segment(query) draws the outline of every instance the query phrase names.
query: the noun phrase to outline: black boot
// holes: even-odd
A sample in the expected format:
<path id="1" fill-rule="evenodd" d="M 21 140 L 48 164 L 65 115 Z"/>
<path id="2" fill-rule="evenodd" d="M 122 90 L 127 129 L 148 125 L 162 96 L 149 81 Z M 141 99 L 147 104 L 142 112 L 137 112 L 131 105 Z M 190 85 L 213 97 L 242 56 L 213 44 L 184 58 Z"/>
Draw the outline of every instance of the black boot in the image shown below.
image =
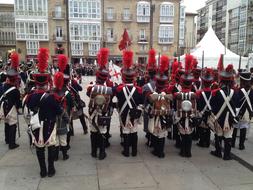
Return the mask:
<path id="1" fill-rule="evenodd" d="M 138 138 L 137 131 L 136 133 L 132 133 L 131 136 L 131 141 L 132 151 L 132 155 L 133 157 L 137 156 L 137 150 Z"/>
<path id="2" fill-rule="evenodd" d="M 199 138 L 199 127 L 196 127 L 195 125 L 192 135 L 192 140 L 197 141 Z"/>
<path id="3" fill-rule="evenodd" d="M 129 135 L 127 134 L 123 134 L 123 139 L 124 139 L 123 143 L 124 151 L 123 149 L 122 153 L 125 157 L 129 157 Z"/>
<path id="4" fill-rule="evenodd" d="M 244 144 L 246 137 L 246 131 L 247 129 L 246 128 L 242 128 L 241 130 L 240 128 L 240 133 L 239 148 L 240 150 L 244 150 L 245 148 Z"/>
<path id="5" fill-rule="evenodd" d="M 5 143 L 8 144 L 9 144 L 9 131 L 10 127 L 8 123 L 5 123 L 5 129 L 4 127 L 5 133 Z"/>
<path id="6" fill-rule="evenodd" d="M 157 137 L 153 135 L 151 137 L 153 147 L 153 151 L 151 152 L 154 156 L 158 156 L 159 152 L 158 144 L 159 146 L 158 141 L 158 137 Z"/>
<path id="7" fill-rule="evenodd" d="M 38 160 L 40 167 L 40 174 L 41 178 L 43 178 L 47 176 L 47 170 L 45 160 L 45 148 L 40 148 L 36 147 L 36 152 Z"/>
<path id="8" fill-rule="evenodd" d="M 192 142 L 192 136 L 190 135 L 185 135 L 185 157 L 189 157 L 188 158 L 192 156 L 191 152 Z"/>
<path id="9" fill-rule="evenodd" d="M 174 129 L 174 133 L 172 134 L 174 134 L 174 138 L 176 142 L 175 145 L 176 148 L 180 149 L 181 145 L 182 141 L 181 143 L 181 138 L 178 132 L 178 131 L 177 127 L 173 127 L 176 129 Z"/>
<path id="10" fill-rule="evenodd" d="M 66 139 L 67 143 L 67 150 L 71 149 L 70 148 L 70 143 L 71 135 L 70 130 L 67 134 L 67 141 Z"/>
<path id="11" fill-rule="evenodd" d="M 16 125 L 11 125 L 13 126 L 9 126 L 9 149 L 14 149 L 19 147 L 18 143 L 17 145 L 16 142 L 16 127 L 17 129 Z"/>
<path id="12" fill-rule="evenodd" d="M 215 156 L 219 158 L 222 158 L 221 149 L 221 145 L 222 137 L 220 137 L 216 135 L 215 136 L 215 151 L 211 151 L 211 153 L 214 157 Z"/>
<path id="13" fill-rule="evenodd" d="M 54 176 L 56 171 L 55 170 L 54 164 L 55 154 L 55 146 L 52 146 L 48 147 L 48 177 L 52 177 Z"/>
<path id="14" fill-rule="evenodd" d="M 157 149 L 158 147 L 158 157 L 160 158 L 164 158 L 165 157 L 164 148 L 165 142 L 165 138 L 164 137 L 162 138 L 158 138 L 158 144 Z"/>
<path id="15" fill-rule="evenodd" d="M 180 154 L 179 152 L 180 156 L 185 157 L 186 155 L 186 151 L 185 147 L 186 149 L 185 143 L 186 145 L 186 136 L 185 138 L 186 135 L 181 134 L 181 144 L 180 148 L 181 146 L 180 150 Z"/>
<path id="16" fill-rule="evenodd" d="M 91 156 L 95 158 L 97 157 L 97 133 L 92 132 L 90 133 L 91 145 Z"/>
<path id="17" fill-rule="evenodd" d="M 65 160 L 69 159 L 69 155 L 67 153 L 67 146 L 62 146 L 62 148 L 63 160 Z"/>
<path id="18" fill-rule="evenodd" d="M 83 133 L 84 135 L 88 133 L 88 130 L 85 119 L 84 120 L 84 115 L 81 115 L 79 118 L 80 121 L 83 129 Z"/>
<path id="19" fill-rule="evenodd" d="M 231 145 L 234 149 L 236 140 L 237 132 L 237 128 L 235 128 L 233 129 L 232 140 Z"/>
<path id="20" fill-rule="evenodd" d="M 204 143 L 204 147 L 209 148 L 210 146 L 210 139 L 211 133 L 210 129 L 205 129 L 204 133 L 206 134 L 204 134 L 205 138 Z"/>
<path id="21" fill-rule="evenodd" d="M 103 160 L 106 156 L 105 147 L 105 136 L 101 135 L 103 134 L 98 134 L 98 137 L 99 141 L 98 139 L 99 147 L 99 160 Z"/>
<path id="22" fill-rule="evenodd" d="M 229 138 L 225 138 L 224 143 L 224 153 L 223 160 L 232 160 L 231 155 L 231 140 L 233 139 Z"/>
<path id="23" fill-rule="evenodd" d="M 203 130 L 206 130 L 200 127 L 198 130 L 199 134 L 199 143 L 198 141 L 197 146 L 201 147 L 205 147 L 205 142 L 204 144 L 205 140 L 205 131 Z"/>
<path id="24" fill-rule="evenodd" d="M 60 147 L 58 146 L 56 146 L 55 151 L 55 159 L 53 160 L 58 161 L 59 155 L 59 151 Z"/>

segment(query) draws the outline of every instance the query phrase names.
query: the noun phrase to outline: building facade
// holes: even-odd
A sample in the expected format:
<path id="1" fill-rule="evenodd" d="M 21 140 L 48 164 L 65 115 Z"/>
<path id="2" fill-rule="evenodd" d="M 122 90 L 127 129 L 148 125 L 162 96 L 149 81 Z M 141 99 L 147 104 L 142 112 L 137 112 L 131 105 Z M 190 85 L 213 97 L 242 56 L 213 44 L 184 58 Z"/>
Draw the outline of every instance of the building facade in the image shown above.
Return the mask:
<path id="1" fill-rule="evenodd" d="M 67 32 L 66 19 L 66 5 L 64 0 L 15 0 L 15 20 L 17 48 L 18 52 L 21 56 L 21 60 L 28 61 L 37 59 L 37 56 L 39 47 L 44 47 L 49 49 L 52 60 L 51 59 L 52 63 L 56 58 L 58 53 L 68 53 L 68 45 L 66 36 Z"/>
<path id="2" fill-rule="evenodd" d="M 195 19 L 198 14 L 194 13 L 187 13 L 186 11 L 185 32 L 185 53 L 190 53 L 190 50 L 194 48 L 195 48 L 197 39 L 196 38 L 196 33 L 197 35 L 196 28 L 196 24 Z"/>
<path id="3" fill-rule="evenodd" d="M 30 0 L 15 0 L 15 20 L 17 47 L 18 52 L 21 54 L 21 59 L 28 61 L 31 59 L 36 59 L 39 47 L 46 47 L 50 49 L 51 61 L 53 62 L 57 60 L 57 54 L 64 53 L 71 57 L 71 62 L 79 62 L 81 58 L 83 62 L 93 62 L 96 57 L 98 51 L 102 46 L 110 48 L 110 59 L 121 60 L 122 53 L 118 47 L 124 29 L 127 29 L 132 41 L 131 49 L 135 52 L 136 61 L 145 63 L 148 56 L 148 50 L 152 47 L 156 49 L 157 53 L 171 55 L 180 54 L 180 48 L 184 48 L 185 26 L 185 16 L 184 5 L 179 10 L 180 4 L 180 0 L 148 0 L 144 1 L 128 0 Z"/>
<path id="4" fill-rule="evenodd" d="M 8 58 L 8 50 L 11 50 L 16 48 L 16 41 L 15 30 L 14 11 L 14 5 L 12 4 L 0 4 L 0 60 L 6 61 Z"/>
<path id="5" fill-rule="evenodd" d="M 253 30 L 253 0 L 235 0 L 231 1 L 225 0 L 210 0 L 206 2 L 206 6 L 198 10 L 197 35 L 197 41 L 200 41 L 210 26 L 212 26 L 217 36 L 224 45 L 234 52 L 241 55 L 246 56 L 252 51 L 253 47 L 253 38 L 252 34 Z"/>
<path id="6" fill-rule="evenodd" d="M 178 52 L 179 38 L 179 0 L 151 0 L 142 1 L 130 0 L 104 0 L 103 13 L 104 13 L 103 24 L 103 33 L 102 44 L 110 49 L 111 58 L 116 60 L 121 58 L 121 53 L 118 47 L 119 41 L 121 40 L 124 29 L 128 29 L 127 30 L 132 42 L 131 48 L 135 54 L 135 61 L 141 63 L 146 63 L 149 49 L 152 47 L 160 54 L 166 54 L 172 56 Z"/>

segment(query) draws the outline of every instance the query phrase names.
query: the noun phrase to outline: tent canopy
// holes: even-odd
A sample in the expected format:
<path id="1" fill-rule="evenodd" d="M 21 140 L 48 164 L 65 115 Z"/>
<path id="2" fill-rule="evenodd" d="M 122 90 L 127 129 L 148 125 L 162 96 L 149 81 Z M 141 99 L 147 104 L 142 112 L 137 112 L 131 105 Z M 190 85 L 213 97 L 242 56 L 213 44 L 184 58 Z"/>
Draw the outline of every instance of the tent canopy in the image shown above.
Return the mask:
<path id="1" fill-rule="evenodd" d="M 225 47 L 220 41 L 216 35 L 212 27 L 210 27 L 202 39 L 196 46 L 195 48 L 191 50 L 191 55 L 192 55 L 197 58 L 200 67 L 202 63 L 202 56 L 204 52 L 204 67 L 217 67 L 220 55 L 223 54 L 224 56 L 224 66 L 228 65 L 229 64 L 233 64 L 235 69 L 238 69 L 240 56 L 234 53 Z M 241 68 L 246 68 L 246 67 L 248 59 L 249 58 L 243 57 L 241 59 Z M 185 54 L 179 58 L 183 61 L 184 61 Z"/>

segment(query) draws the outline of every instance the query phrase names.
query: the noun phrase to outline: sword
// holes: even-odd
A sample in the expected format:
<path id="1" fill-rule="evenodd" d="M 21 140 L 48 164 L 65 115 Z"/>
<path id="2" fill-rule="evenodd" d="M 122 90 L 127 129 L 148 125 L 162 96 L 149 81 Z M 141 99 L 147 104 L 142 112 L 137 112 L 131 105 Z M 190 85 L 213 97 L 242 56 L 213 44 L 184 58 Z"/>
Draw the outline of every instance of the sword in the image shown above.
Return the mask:
<path id="1" fill-rule="evenodd" d="M 17 121 L 18 135 L 19 139 L 21 136 L 20 131 L 19 118 L 19 112 L 17 115 Z"/>

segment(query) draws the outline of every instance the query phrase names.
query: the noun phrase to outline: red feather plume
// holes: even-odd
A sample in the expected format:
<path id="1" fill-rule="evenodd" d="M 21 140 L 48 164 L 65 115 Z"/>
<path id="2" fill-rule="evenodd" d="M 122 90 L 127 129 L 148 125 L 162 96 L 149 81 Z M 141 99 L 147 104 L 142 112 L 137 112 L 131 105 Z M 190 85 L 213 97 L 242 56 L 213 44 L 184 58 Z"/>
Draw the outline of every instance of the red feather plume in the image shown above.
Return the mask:
<path id="1" fill-rule="evenodd" d="M 39 72 L 43 72 L 41 73 L 45 72 L 48 66 L 48 63 L 49 53 L 47 48 L 40 48 L 39 51 L 37 58 L 38 56 L 38 63 L 37 65 Z"/>
<path id="2" fill-rule="evenodd" d="M 101 61 L 101 55 L 100 51 L 98 51 L 97 56 L 97 64 L 100 65 Z"/>
<path id="3" fill-rule="evenodd" d="M 58 67 L 60 72 L 64 72 L 64 71 L 66 68 L 68 60 L 67 56 L 63 54 L 59 54 L 61 55 L 58 55 Z"/>
<path id="4" fill-rule="evenodd" d="M 175 74 L 179 67 L 179 62 L 176 60 L 175 60 L 172 65 L 172 74 Z"/>
<path id="5" fill-rule="evenodd" d="M 234 69 L 232 64 L 230 64 L 226 67 L 225 71 L 226 69 L 226 72 L 233 72 Z"/>
<path id="6" fill-rule="evenodd" d="M 99 67 L 106 68 L 106 64 L 108 63 L 109 53 L 109 49 L 107 48 L 101 48 L 100 51 L 100 61 L 97 63 L 101 66 Z"/>
<path id="7" fill-rule="evenodd" d="M 17 69 L 19 66 L 19 56 L 16 52 L 12 52 L 11 57 L 11 66 L 12 68 L 17 70 Z"/>
<path id="8" fill-rule="evenodd" d="M 123 63 L 124 67 L 128 69 L 132 66 L 133 62 L 133 52 L 128 50 L 124 51 L 123 52 Z"/>
<path id="9" fill-rule="evenodd" d="M 162 55 L 160 59 L 160 69 L 159 67 L 160 74 L 162 74 L 168 69 L 169 65 L 169 59 L 166 55 Z"/>
<path id="10" fill-rule="evenodd" d="M 193 58 L 192 63 L 192 69 L 196 69 L 197 68 L 198 62 L 196 58 Z"/>
<path id="11" fill-rule="evenodd" d="M 156 54 L 156 53 L 154 49 L 151 49 L 149 52 L 148 64 L 148 68 L 156 68 L 156 56 L 155 58 Z"/>
<path id="12" fill-rule="evenodd" d="M 192 68 L 192 66 L 193 56 L 189 54 L 185 56 L 185 69 L 186 73 L 190 73 L 190 72 Z"/>
<path id="13" fill-rule="evenodd" d="M 57 72 L 56 74 L 55 72 L 54 79 L 54 84 L 56 88 L 56 89 L 61 90 L 64 84 L 64 76 L 62 72 Z"/>

